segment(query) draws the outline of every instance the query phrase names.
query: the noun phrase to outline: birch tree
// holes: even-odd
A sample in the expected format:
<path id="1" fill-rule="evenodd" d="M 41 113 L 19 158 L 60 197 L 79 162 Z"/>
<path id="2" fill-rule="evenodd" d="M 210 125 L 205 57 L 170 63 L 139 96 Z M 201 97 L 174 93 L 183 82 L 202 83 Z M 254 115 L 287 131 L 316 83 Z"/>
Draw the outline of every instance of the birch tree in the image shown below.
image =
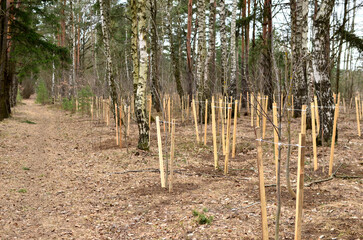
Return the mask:
<path id="1" fill-rule="evenodd" d="M 200 101 L 204 99 L 204 93 L 205 89 L 204 82 L 205 67 L 206 51 L 205 29 L 205 1 L 203 0 L 198 0 L 197 5 L 198 3 L 198 12 L 197 16 L 198 22 L 198 52 L 197 73 L 197 84 L 198 98 Z M 202 108 L 201 106 L 200 111 L 202 111 L 203 107 Z"/>
<path id="2" fill-rule="evenodd" d="M 302 105 L 309 105 L 308 103 L 310 102 L 308 98 L 309 94 L 308 89 L 307 58 L 308 17 L 308 0 L 291 0 L 290 4 L 292 17 L 291 18 L 292 24 L 291 22 L 292 35 L 291 39 L 292 51 L 292 59 L 294 86 L 294 109 L 301 109 Z M 296 110 L 295 115 L 299 116 L 301 112 Z"/>
<path id="3" fill-rule="evenodd" d="M 330 56 L 329 52 L 330 48 L 329 41 L 330 19 L 334 4 L 334 0 L 322 0 L 318 5 L 313 25 L 314 36 L 313 41 L 313 52 L 312 65 L 315 84 L 316 94 L 318 98 L 319 104 L 321 107 L 319 110 L 320 121 L 321 121 L 318 139 L 318 143 L 330 141 L 333 131 L 334 109 L 334 105 L 330 80 L 330 64 L 329 60 Z"/>
<path id="4" fill-rule="evenodd" d="M 132 21 L 138 20 L 136 25 L 133 21 L 133 33 L 138 32 L 138 41 L 136 52 L 139 51 L 140 56 L 138 61 L 137 57 L 133 56 L 134 60 L 134 87 L 136 88 L 135 93 L 135 113 L 138 126 L 139 133 L 138 148 L 142 150 L 149 150 L 149 130 L 148 119 L 146 115 L 146 103 L 145 93 L 147 81 L 148 67 L 147 43 L 146 4 L 146 0 L 140 0 L 136 1 L 131 1 L 133 13 Z M 135 74 L 135 72 L 138 68 L 138 74 Z M 134 16 L 137 14 L 137 17 Z M 132 35 L 135 37 L 135 34 Z M 135 42 L 135 39 L 132 41 Z"/>
<path id="5" fill-rule="evenodd" d="M 115 80 L 114 79 L 113 66 L 111 54 L 110 43 L 110 21 L 109 17 L 110 5 L 110 0 L 100 0 L 101 26 L 102 24 L 103 41 L 105 50 L 106 62 L 106 81 L 108 85 L 110 94 L 112 101 L 112 102 L 111 106 L 115 106 L 114 105 L 117 101 L 117 96 Z"/>
<path id="6" fill-rule="evenodd" d="M 235 100 L 237 95 L 236 74 L 237 67 L 236 64 L 236 18 L 237 4 L 237 0 L 233 0 L 232 9 L 231 29 L 231 47 L 230 45 L 231 52 L 231 76 L 229 88 L 229 96 L 232 96 Z"/>
<path id="7" fill-rule="evenodd" d="M 220 23 L 221 49 L 221 82 L 222 92 L 225 96 L 227 93 L 227 85 L 226 74 L 227 70 L 226 68 L 227 54 L 227 50 L 226 29 L 225 20 L 226 16 L 225 5 L 225 0 L 220 0 Z"/>

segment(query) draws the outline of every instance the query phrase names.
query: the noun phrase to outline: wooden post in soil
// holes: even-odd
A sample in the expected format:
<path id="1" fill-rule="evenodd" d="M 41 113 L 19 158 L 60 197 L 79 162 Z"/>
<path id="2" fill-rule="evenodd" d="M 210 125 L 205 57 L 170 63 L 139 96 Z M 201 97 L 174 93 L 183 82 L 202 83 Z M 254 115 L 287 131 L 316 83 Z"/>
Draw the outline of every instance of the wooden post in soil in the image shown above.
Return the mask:
<path id="1" fill-rule="evenodd" d="M 128 113 L 127 128 L 127 137 L 129 137 L 130 130 L 130 126 L 131 114 L 131 106 L 128 106 Z"/>
<path id="2" fill-rule="evenodd" d="M 214 165 L 215 169 L 218 169 L 218 159 L 217 146 L 217 142 L 216 137 L 217 139 L 216 133 L 216 129 L 215 112 L 215 107 L 214 96 L 212 96 L 211 110 L 212 112 L 212 125 L 213 143 L 214 161 Z"/>
<path id="3" fill-rule="evenodd" d="M 301 229 L 302 221 L 303 207 L 304 175 L 304 169 L 305 147 L 305 134 L 300 133 L 299 136 L 299 141 L 298 160 L 297 181 L 297 186 L 296 203 L 296 207 L 295 228 L 295 240 L 301 240 Z"/>
<path id="4" fill-rule="evenodd" d="M 91 118 L 92 122 L 94 119 L 93 106 L 93 102 L 94 104 L 93 100 L 94 102 L 93 97 L 91 97 L 91 103 L 90 108 L 91 114 Z"/>
<path id="5" fill-rule="evenodd" d="M 336 104 L 336 93 L 333 93 L 334 104 Z"/>
<path id="6" fill-rule="evenodd" d="M 250 103 L 251 109 L 251 125 L 253 128 L 254 124 L 254 95 L 255 94 L 251 93 L 251 99 Z"/>
<path id="7" fill-rule="evenodd" d="M 315 111 L 315 115 L 317 127 L 317 134 L 319 134 L 320 130 L 320 119 L 318 105 L 317 96 L 314 96 Z"/>
<path id="8" fill-rule="evenodd" d="M 257 99 L 257 104 L 256 102 L 257 107 L 256 116 L 256 126 L 259 127 L 260 127 L 260 123 L 261 109 L 261 97 L 259 92 Z"/>
<path id="9" fill-rule="evenodd" d="M 115 102 L 114 106 L 115 112 L 115 117 L 116 133 L 116 145 L 120 144 L 119 143 L 118 128 L 118 115 L 117 106 Z"/>
<path id="10" fill-rule="evenodd" d="M 312 132 L 313 150 L 314 166 L 314 170 L 315 172 L 318 168 L 317 154 L 316 137 L 315 120 L 315 107 L 314 102 L 311 102 L 311 114 Z"/>
<path id="11" fill-rule="evenodd" d="M 187 103 L 186 101 L 187 109 L 187 115 L 186 113 L 187 117 L 187 120 L 189 120 L 189 94 L 187 97 Z"/>
<path id="12" fill-rule="evenodd" d="M 264 240 L 269 240 L 268 233 L 267 210 L 266 207 L 266 199 L 265 188 L 264 177 L 263 162 L 262 143 L 259 139 L 261 138 L 260 129 L 258 126 L 255 130 L 257 138 L 256 142 L 257 148 L 257 162 L 259 178 L 259 187 L 260 203 L 261 209 L 262 229 L 262 239 Z"/>
<path id="13" fill-rule="evenodd" d="M 168 112 L 168 131 L 170 134 L 171 130 L 171 100 L 169 96 L 167 102 Z"/>
<path id="14" fill-rule="evenodd" d="M 195 124 L 196 138 L 198 144 L 200 142 L 198 128 L 197 116 L 196 112 L 196 108 L 194 99 L 192 100 L 192 104 L 194 119 Z"/>
<path id="15" fill-rule="evenodd" d="M 284 102 L 283 103 L 284 97 L 282 91 L 281 93 L 281 107 L 280 105 L 281 109 L 281 112 L 283 112 Z"/>
<path id="16" fill-rule="evenodd" d="M 173 163 L 174 159 L 175 143 L 175 119 L 173 119 L 172 122 L 171 140 L 170 156 L 169 167 L 170 174 L 169 177 L 169 192 L 172 192 L 173 190 Z"/>
<path id="17" fill-rule="evenodd" d="M 184 96 L 182 96 L 181 107 L 181 113 L 182 123 L 184 123 Z"/>
<path id="18" fill-rule="evenodd" d="M 301 133 L 306 134 L 306 110 L 307 106 L 306 105 L 302 105 L 301 114 Z"/>
<path id="19" fill-rule="evenodd" d="M 205 104 L 205 119 L 204 134 L 204 144 L 206 147 L 207 143 L 207 129 L 208 113 L 208 99 L 206 99 Z"/>
<path id="20" fill-rule="evenodd" d="M 329 173 L 330 177 L 332 175 L 333 163 L 334 157 L 335 143 L 336 135 L 337 125 L 337 121 L 339 114 L 339 102 L 335 105 L 334 118 L 333 132 L 331 144 L 331 149 L 329 165 Z"/>
<path id="21" fill-rule="evenodd" d="M 265 138 L 266 126 L 267 115 L 268 105 L 268 96 L 266 96 L 265 99 L 264 104 L 265 102 L 263 112 L 263 133 L 262 137 L 263 139 Z"/>
<path id="22" fill-rule="evenodd" d="M 122 99 L 121 102 L 119 109 L 119 145 L 121 149 L 122 147 L 122 134 L 123 136 L 122 131 Z"/>
<path id="23" fill-rule="evenodd" d="M 228 113 L 227 121 L 227 125 L 226 142 L 226 147 L 225 160 L 224 171 L 224 175 L 226 175 L 228 174 L 228 170 L 229 152 L 230 147 L 229 149 L 230 130 L 231 120 L 232 105 L 230 102 L 228 105 L 228 110 L 227 115 Z"/>
<path id="24" fill-rule="evenodd" d="M 235 101 L 234 118 L 233 136 L 232 149 L 232 158 L 235 158 L 236 148 L 236 139 L 237 117 L 237 110 L 238 102 L 236 99 Z"/>
<path id="25" fill-rule="evenodd" d="M 294 98 L 292 94 L 291 96 L 291 106 L 292 110 L 291 108 L 292 114 L 291 116 L 294 117 Z"/>
<path id="26" fill-rule="evenodd" d="M 356 113 L 357 125 L 357 129 L 359 138 L 361 135 L 360 124 L 359 109 L 358 103 L 358 99 L 356 96 L 355 99 Z"/>
<path id="27" fill-rule="evenodd" d="M 162 147 L 162 143 L 160 129 L 160 125 L 159 116 L 156 116 L 156 120 L 157 134 L 158 143 L 159 159 L 160 172 L 161 182 L 161 187 L 164 188 L 166 187 L 165 175 L 164 170 L 163 156 Z"/>
<path id="28" fill-rule="evenodd" d="M 221 135 L 222 145 L 223 155 L 225 155 L 226 151 L 225 146 L 226 148 L 225 141 L 225 136 L 224 119 L 225 119 L 223 115 L 223 104 L 221 99 L 220 102 L 220 108 L 221 124 Z"/>
<path id="29" fill-rule="evenodd" d="M 247 91 L 247 96 L 246 100 L 247 104 L 246 102 L 247 114 L 251 113 L 250 112 L 250 106 L 249 102 L 250 104 L 249 98 L 249 94 Z"/>
<path id="30" fill-rule="evenodd" d="M 242 104 L 241 105 L 242 101 L 242 93 L 240 93 L 239 103 L 240 103 L 238 110 L 240 112 L 241 112 L 241 108 Z"/>
<path id="31" fill-rule="evenodd" d="M 149 143 L 150 141 L 151 133 L 150 129 L 151 131 L 151 125 L 152 109 L 152 97 L 150 93 L 149 98 Z"/>
<path id="32" fill-rule="evenodd" d="M 277 102 L 273 103 L 273 121 L 274 139 L 274 154 L 275 162 L 276 176 L 276 180 L 277 182 L 278 166 L 278 145 L 279 141 L 278 132 L 278 126 L 277 109 Z"/>
<path id="33" fill-rule="evenodd" d="M 345 98 L 343 98 L 343 101 L 344 113 L 346 113 L 346 105 Z"/>

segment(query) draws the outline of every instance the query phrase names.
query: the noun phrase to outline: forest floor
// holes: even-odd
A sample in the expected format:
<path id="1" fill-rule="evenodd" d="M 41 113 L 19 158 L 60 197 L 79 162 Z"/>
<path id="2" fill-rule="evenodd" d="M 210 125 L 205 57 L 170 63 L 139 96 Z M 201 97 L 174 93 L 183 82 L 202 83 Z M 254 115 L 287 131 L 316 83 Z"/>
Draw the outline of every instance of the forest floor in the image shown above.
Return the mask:
<path id="1" fill-rule="evenodd" d="M 0 123 L 0 239 L 261 239 L 261 224 L 256 157 L 255 136 L 250 124 L 250 116 L 241 116 L 238 120 L 237 143 L 237 154 L 235 159 L 230 159 L 229 176 L 224 176 L 222 170 L 214 171 L 211 126 L 208 126 L 208 145 L 196 144 L 193 124 L 190 120 L 185 124 L 176 124 L 176 140 L 174 190 L 171 194 L 160 186 L 160 175 L 155 169 L 159 168 L 155 123 L 151 127 L 151 150 L 147 152 L 136 150 L 138 132 L 137 125 L 133 122 L 127 143 L 121 150 L 115 143 L 115 128 L 88 117 L 66 112 L 54 105 L 42 106 L 34 103 L 34 99 L 26 100 L 14 109 L 13 117 Z M 355 113 L 352 108 L 349 114 L 341 110 L 338 123 L 339 140 L 335 148 L 334 170 L 338 176 L 329 181 L 312 184 L 304 188 L 304 206 L 302 230 L 302 239 L 363 239 L 363 195 L 362 191 L 363 161 L 363 138 L 359 139 L 357 135 Z M 285 168 L 286 148 L 283 148 L 282 172 L 282 205 L 280 235 L 282 239 L 294 239 L 295 200 L 291 198 L 286 188 Z M 305 183 L 328 177 L 330 146 L 318 148 L 319 169 L 314 173 L 312 161 L 311 131 L 308 129 L 305 170 Z M 265 185 L 272 185 L 276 182 L 273 155 L 273 145 L 263 142 Z M 270 239 L 274 234 L 276 203 L 276 188 L 272 186 L 266 188 L 269 231 Z M 213 222 L 205 225 L 198 224 L 192 210 L 203 212 L 204 208 L 206 217 L 213 216 Z M 297 148 L 292 148 L 291 173 L 292 185 L 296 186 Z M 292 143 L 297 143 L 300 119 L 293 119 Z M 267 125 L 267 139 L 273 139 L 272 126 Z M 225 159 L 220 156 L 220 167 Z M 285 133 L 282 142 L 288 142 Z M 129 170 L 142 170 L 135 173 Z"/>

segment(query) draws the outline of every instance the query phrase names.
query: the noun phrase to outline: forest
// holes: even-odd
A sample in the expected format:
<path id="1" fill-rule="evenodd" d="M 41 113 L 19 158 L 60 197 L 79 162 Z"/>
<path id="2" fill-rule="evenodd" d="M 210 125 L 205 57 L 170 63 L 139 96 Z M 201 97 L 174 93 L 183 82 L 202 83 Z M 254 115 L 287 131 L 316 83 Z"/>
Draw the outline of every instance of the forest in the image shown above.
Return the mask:
<path id="1" fill-rule="evenodd" d="M 0 187 L 0 239 L 43 239 L 353 239 L 359 239 L 363 237 L 362 215 L 363 142 L 360 123 L 363 117 L 363 27 L 363 2 L 358 0 L 66 0 L 0 0 Z"/>

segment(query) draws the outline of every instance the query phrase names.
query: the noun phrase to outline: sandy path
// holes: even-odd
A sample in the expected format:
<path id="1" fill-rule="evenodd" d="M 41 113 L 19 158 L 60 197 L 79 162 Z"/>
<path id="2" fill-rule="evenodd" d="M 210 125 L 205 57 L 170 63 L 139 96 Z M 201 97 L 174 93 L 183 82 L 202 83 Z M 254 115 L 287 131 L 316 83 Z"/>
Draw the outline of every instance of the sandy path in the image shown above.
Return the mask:
<path id="1" fill-rule="evenodd" d="M 96 181 L 104 181 L 104 174 L 99 174 L 91 168 L 94 156 L 89 149 L 92 145 L 88 136 L 90 123 L 79 117 L 70 117 L 49 106 L 41 106 L 34 103 L 33 99 L 24 101 L 25 105 L 21 105 L 17 107 L 13 118 L 0 123 L 0 233 L 1 239 L 14 238 L 25 238 L 48 239 L 65 237 L 66 238 L 89 238 L 96 237 L 94 229 L 90 228 L 88 217 L 84 217 L 83 211 L 87 211 L 87 216 L 92 210 L 92 204 L 98 205 L 89 200 L 96 191 Z M 25 123 L 26 119 L 37 124 Z"/>

